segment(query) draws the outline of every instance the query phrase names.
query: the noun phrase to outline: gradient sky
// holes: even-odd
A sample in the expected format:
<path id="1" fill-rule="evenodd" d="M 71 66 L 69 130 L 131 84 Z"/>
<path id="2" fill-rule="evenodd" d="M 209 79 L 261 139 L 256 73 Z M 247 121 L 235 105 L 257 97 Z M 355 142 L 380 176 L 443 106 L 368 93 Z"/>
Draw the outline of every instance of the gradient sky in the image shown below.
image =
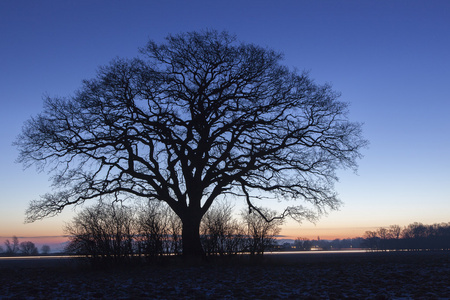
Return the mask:
<path id="1" fill-rule="evenodd" d="M 0 245 L 10 236 L 27 237 L 62 235 L 64 223 L 72 218 L 73 212 L 70 208 L 60 216 L 29 224 L 23 224 L 25 210 L 29 201 L 50 190 L 49 174 L 36 172 L 34 167 L 25 170 L 15 162 L 18 152 L 12 145 L 24 121 L 42 110 L 42 95 L 68 96 L 81 86 L 81 80 L 93 77 L 98 67 L 117 57 L 134 57 L 150 38 L 160 43 L 167 34 L 206 29 L 226 30 L 237 35 L 238 39 L 272 48 L 285 54 L 285 64 L 300 71 L 308 70 L 317 83 L 331 83 L 334 89 L 342 93 L 341 99 L 350 103 L 350 119 L 364 123 L 364 135 L 370 142 L 369 148 L 364 150 L 358 173 L 342 170 L 336 188 L 345 206 L 323 218 L 317 224 L 288 222 L 282 233 L 292 237 L 340 238 L 362 236 L 366 230 L 396 224 L 403 226 L 416 221 L 427 224 L 450 222 L 450 1 L 360 1 L 255 1 L 132 1 L 30 1 L 2 0 L 0 4 L 0 152 Z M 273 208 L 280 208 L 276 202 Z"/>

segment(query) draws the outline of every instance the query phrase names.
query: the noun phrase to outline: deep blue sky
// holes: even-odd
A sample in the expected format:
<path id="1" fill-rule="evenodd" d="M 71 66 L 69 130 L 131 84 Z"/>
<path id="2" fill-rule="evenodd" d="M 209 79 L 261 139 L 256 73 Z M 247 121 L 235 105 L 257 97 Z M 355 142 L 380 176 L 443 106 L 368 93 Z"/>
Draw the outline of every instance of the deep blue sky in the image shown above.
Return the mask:
<path id="1" fill-rule="evenodd" d="M 72 213 L 69 209 L 63 216 L 23 226 L 24 212 L 28 202 L 49 190 L 48 175 L 31 168 L 24 171 L 21 165 L 14 163 L 18 151 L 11 145 L 25 120 L 41 111 L 43 94 L 67 96 L 79 88 L 82 80 L 93 77 L 98 66 L 106 64 L 116 57 L 133 57 L 149 38 L 160 42 L 169 33 L 207 29 L 226 30 L 237 35 L 238 39 L 272 48 L 285 54 L 285 64 L 300 71 L 308 70 L 317 83 L 331 83 L 335 90 L 342 92 L 342 100 L 350 102 L 350 119 L 364 123 L 364 133 L 371 146 L 365 150 L 357 176 L 349 171 L 340 172 L 341 181 L 336 187 L 345 205 L 320 221 L 316 226 L 306 223 L 299 227 L 289 223 L 283 233 L 296 236 L 319 235 L 351 236 L 362 235 L 366 229 L 393 224 L 406 225 L 412 222 L 434 223 L 450 221 L 450 133 L 450 1 L 440 1 L 238 1 L 24 1 L 2 0 L 0 4 L 0 152 L 0 238 L 12 236 L 58 235 L 62 233 L 63 220 L 68 221 Z"/>

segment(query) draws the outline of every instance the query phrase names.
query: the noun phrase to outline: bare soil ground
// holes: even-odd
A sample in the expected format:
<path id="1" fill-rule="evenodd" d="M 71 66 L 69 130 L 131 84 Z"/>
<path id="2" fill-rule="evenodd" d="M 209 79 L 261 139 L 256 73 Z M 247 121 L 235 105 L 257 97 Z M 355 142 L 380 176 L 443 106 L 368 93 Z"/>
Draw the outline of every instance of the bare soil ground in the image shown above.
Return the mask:
<path id="1" fill-rule="evenodd" d="M 450 252 L 436 252 L 392 253 L 297 254 L 265 255 L 262 260 L 254 261 L 245 256 L 211 261 L 199 264 L 184 263 L 177 257 L 155 265 L 144 264 L 111 268 L 93 269 L 79 260 L 69 259 L 0 260 L 0 299 L 450 299 Z"/>

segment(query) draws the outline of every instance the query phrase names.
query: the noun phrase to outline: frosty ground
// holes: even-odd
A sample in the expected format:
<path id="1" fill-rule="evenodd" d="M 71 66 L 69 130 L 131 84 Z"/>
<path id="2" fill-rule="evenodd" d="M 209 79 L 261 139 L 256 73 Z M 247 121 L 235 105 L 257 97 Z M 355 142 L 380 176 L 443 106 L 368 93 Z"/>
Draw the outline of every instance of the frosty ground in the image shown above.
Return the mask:
<path id="1" fill-rule="evenodd" d="M 338 254 L 322 253 L 265 255 L 263 259 L 253 260 L 246 256 L 207 261 L 199 264 L 185 263 L 179 258 L 172 258 L 153 265 L 144 264 L 96 269 L 90 267 L 78 259 L 42 260 L 0 260 L 0 299 L 363 299 L 450 299 L 450 252 L 390 252 L 388 253 L 346 253 Z"/>

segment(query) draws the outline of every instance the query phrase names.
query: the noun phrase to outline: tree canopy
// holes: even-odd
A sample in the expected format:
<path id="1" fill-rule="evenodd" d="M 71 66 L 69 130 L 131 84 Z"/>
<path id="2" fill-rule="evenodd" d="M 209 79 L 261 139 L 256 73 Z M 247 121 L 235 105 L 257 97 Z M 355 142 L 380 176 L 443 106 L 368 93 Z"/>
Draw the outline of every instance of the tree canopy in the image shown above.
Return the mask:
<path id="1" fill-rule="evenodd" d="M 115 59 L 109 65 L 99 68 L 96 78 L 83 81 L 83 86 L 70 97 L 45 97 L 43 112 L 27 121 L 16 143 L 20 151 L 19 160 L 27 166 L 34 165 L 52 171 L 54 191 L 32 202 L 27 211 L 27 220 L 32 221 L 56 214 L 69 205 L 80 204 L 90 199 L 101 200 L 106 197 L 121 200 L 131 197 L 142 197 L 166 202 L 183 221 L 183 251 L 199 252 L 199 242 L 191 233 L 197 231 L 201 218 L 219 195 L 229 194 L 244 198 L 250 210 L 262 213 L 255 201 L 263 195 L 276 199 L 292 199 L 312 204 L 313 210 L 301 205 L 287 207 L 280 217 L 289 215 L 297 219 L 314 217 L 327 208 L 336 209 L 340 203 L 333 186 L 338 168 L 356 168 L 356 160 L 361 157 L 360 150 L 367 144 L 361 134 L 361 124 L 347 119 L 348 106 L 329 85 L 318 85 L 305 73 L 298 73 L 281 64 L 282 55 L 272 50 L 252 44 L 238 42 L 234 36 L 225 32 L 205 31 L 169 35 L 163 43 L 149 42 L 138 57 L 130 59 Z"/>

